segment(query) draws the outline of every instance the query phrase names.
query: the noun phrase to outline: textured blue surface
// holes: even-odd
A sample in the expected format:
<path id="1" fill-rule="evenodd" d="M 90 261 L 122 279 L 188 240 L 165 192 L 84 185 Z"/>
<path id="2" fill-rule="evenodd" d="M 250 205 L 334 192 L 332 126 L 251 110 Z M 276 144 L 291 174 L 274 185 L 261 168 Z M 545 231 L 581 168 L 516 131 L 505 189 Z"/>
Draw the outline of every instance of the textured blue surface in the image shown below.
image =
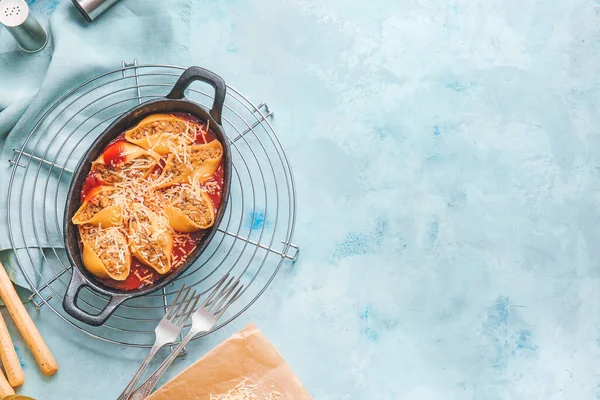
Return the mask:
<path id="1" fill-rule="evenodd" d="M 303 248 L 298 264 L 286 265 L 264 297 L 235 324 L 190 347 L 190 356 L 170 370 L 172 375 L 249 321 L 254 321 L 278 347 L 316 399 L 600 399 L 600 379 L 595 369 L 600 361 L 599 260 L 600 136 L 598 135 L 600 1 L 318 0 L 165 2 L 173 10 L 155 32 L 140 38 L 133 32 L 122 36 L 123 48 L 105 52 L 119 41 L 117 16 L 161 18 L 149 3 L 124 0 L 90 26 L 71 36 L 68 25 L 57 24 L 76 17 L 68 2 L 38 0 L 31 7 L 43 19 L 51 13 L 61 51 L 82 52 L 63 44 L 103 28 L 106 41 L 84 51 L 84 59 L 115 66 L 122 59 L 198 64 L 219 72 L 228 82 L 257 101 L 267 101 L 276 112 L 274 124 L 288 150 L 298 184 L 299 222 L 295 242 Z M 22 392 L 39 398 L 115 398 L 145 354 L 143 351 L 107 346 L 75 332 L 46 310 L 36 314 L 41 329 L 55 351 L 62 370 L 53 378 L 41 377 L 23 343 L 16 342 L 28 378 Z M 161 53 L 177 52 L 177 59 L 143 60 L 134 46 L 144 46 L 168 30 L 174 39 L 172 49 L 160 48 Z M 0 29 L 0 68 L 24 58 Z M 50 62 L 48 53 L 34 56 L 38 75 Z M 269 224 L 260 213 L 247 216 L 248 227 Z M 0 114 L 0 127 L 14 119 Z"/>

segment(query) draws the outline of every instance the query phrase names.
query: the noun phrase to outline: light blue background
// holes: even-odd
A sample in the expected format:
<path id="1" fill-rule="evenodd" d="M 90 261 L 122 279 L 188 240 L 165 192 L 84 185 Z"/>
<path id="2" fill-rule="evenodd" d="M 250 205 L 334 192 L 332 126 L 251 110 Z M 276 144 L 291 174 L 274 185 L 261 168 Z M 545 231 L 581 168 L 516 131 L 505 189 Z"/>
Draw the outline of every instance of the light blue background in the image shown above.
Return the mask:
<path id="1" fill-rule="evenodd" d="M 192 344 L 187 359 L 177 362 L 168 373 L 172 376 L 247 322 L 254 321 L 272 340 L 317 400 L 385 399 L 430 400 L 437 399 L 600 399 L 600 380 L 597 369 L 600 358 L 599 245 L 600 141 L 597 129 L 600 61 L 600 2 L 595 0 L 552 1 L 514 0 L 414 0 L 168 1 L 162 2 L 123 0 L 90 26 L 78 20 L 69 1 L 36 0 L 32 11 L 51 29 L 56 43 L 35 56 L 21 54 L 6 31 L 0 28 L 0 121 L 5 135 L 44 79 L 46 69 L 66 71 L 75 84 L 90 76 L 77 63 L 113 69 L 122 59 L 204 66 L 214 70 L 256 102 L 267 101 L 276 113 L 274 124 L 291 159 L 298 186 L 299 221 L 295 242 L 303 248 L 297 265 L 287 264 L 263 298 L 236 322 L 206 340 Z M 113 399 L 125 385 L 146 352 L 102 344 L 69 328 L 45 308 L 34 317 L 62 367 L 56 377 L 43 378 L 24 345 L 17 340 L 27 379 L 22 392 L 40 399 Z M 135 29 L 123 21 L 142 21 L 143 28 Z"/>

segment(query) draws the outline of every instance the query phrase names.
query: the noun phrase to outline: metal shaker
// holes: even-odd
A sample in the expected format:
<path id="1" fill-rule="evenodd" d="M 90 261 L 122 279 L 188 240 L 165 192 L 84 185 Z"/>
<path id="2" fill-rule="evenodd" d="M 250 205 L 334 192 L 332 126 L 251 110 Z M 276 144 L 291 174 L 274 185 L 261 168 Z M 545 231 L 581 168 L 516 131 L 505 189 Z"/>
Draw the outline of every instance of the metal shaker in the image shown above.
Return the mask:
<path id="1" fill-rule="evenodd" d="M 88 22 L 91 22 L 97 18 L 101 14 L 117 2 L 119 0 L 72 0 L 73 3 L 79 11 Z"/>
<path id="2" fill-rule="evenodd" d="M 0 24 L 4 25 L 17 42 L 20 48 L 25 52 L 32 53 L 42 50 L 46 45 L 48 41 L 48 35 L 46 31 L 33 16 L 29 11 L 29 7 L 24 0 L 0 0 Z"/>

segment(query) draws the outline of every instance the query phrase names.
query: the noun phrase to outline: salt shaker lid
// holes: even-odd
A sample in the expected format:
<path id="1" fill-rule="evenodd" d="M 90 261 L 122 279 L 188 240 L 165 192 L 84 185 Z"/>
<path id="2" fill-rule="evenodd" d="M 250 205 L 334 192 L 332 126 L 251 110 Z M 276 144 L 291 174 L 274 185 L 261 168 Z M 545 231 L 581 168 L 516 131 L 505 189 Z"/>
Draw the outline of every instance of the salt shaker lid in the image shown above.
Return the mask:
<path id="1" fill-rule="evenodd" d="M 26 2 L 22 0 L 2 0 L 0 3 L 0 23 L 8 28 L 16 27 L 23 24 L 26 20 L 29 15 L 29 8 Z"/>

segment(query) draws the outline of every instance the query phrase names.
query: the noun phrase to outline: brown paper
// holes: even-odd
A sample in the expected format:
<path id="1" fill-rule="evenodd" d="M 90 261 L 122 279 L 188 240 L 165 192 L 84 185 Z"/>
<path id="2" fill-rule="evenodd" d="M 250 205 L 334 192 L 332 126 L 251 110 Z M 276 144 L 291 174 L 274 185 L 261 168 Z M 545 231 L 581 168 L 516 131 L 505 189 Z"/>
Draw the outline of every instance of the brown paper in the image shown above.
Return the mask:
<path id="1" fill-rule="evenodd" d="M 201 400 L 210 400 L 212 393 L 213 399 L 233 389 L 240 384 L 251 386 L 255 386 L 252 399 L 263 400 L 278 399 L 311 400 L 309 393 L 302 385 L 289 366 L 274 346 L 256 326 L 250 324 L 241 331 L 235 334 L 164 385 L 146 399 L 151 400 L 184 400 L 188 399 Z"/>

